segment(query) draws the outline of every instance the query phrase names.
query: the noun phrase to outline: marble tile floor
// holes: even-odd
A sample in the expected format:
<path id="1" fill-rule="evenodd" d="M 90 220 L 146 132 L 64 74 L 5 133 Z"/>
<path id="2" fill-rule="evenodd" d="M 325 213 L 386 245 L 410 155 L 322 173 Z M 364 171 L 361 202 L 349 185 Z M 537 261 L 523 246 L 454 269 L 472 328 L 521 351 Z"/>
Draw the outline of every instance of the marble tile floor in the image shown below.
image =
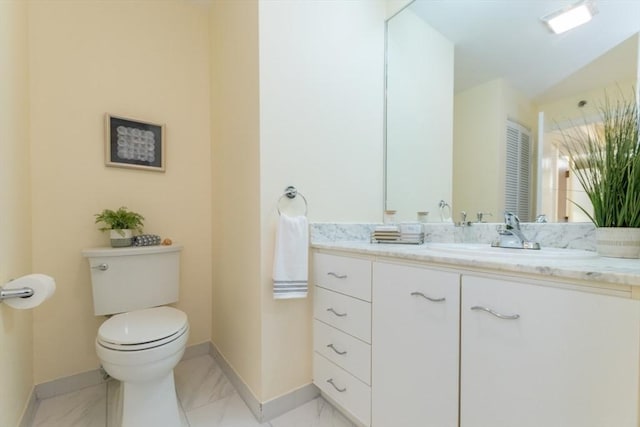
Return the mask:
<path id="1" fill-rule="evenodd" d="M 210 355 L 203 355 L 180 362 L 174 371 L 176 388 L 180 406 L 183 427 L 355 427 L 341 413 L 323 399 L 319 397 L 303 405 L 268 422 L 262 424 L 258 422 Z M 32 427 L 113 427 L 108 415 L 113 413 L 109 405 L 114 402 L 120 390 L 119 381 L 111 380 L 106 383 L 46 399 L 39 402 Z"/>

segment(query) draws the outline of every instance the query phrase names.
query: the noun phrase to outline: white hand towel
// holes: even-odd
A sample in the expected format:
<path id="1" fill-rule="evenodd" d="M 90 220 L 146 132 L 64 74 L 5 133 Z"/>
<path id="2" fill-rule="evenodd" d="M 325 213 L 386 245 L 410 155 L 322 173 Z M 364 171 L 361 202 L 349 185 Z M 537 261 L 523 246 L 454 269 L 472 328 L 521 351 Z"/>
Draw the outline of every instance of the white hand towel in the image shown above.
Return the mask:
<path id="1" fill-rule="evenodd" d="M 308 282 L 308 222 L 306 216 L 290 217 L 281 213 L 279 220 L 276 237 L 273 271 L 274 299 L 304 298 L 307 296 Z"/>

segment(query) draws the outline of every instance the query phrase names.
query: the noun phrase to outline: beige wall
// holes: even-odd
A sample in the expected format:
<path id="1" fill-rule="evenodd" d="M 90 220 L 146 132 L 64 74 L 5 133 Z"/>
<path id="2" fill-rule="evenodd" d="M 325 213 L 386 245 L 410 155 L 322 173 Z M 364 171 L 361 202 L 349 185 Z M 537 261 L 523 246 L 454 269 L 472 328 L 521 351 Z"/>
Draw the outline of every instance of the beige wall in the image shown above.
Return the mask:
<path id="1" fill-rule="evenodd" d="M 108 245 L 108 236 L 97 231 L 93 215 L 103 209 L 126 206 L 146 216 L 145 231 L 168 237 L 183 244 L 180 302 L 177 306 L 188 313 L 191 328 L 189 344 L 209 341 L 211 325 L 211 199 L 209 55 L 208 13 L 195 3 L 180 0 L 156 2 L 142 1 L 112 2 L 59 0 L 54 2 L 34 1 L 29 6 L 30 97 L 32 140 L 33 220 L 33 270 L 55 276 L 58 286 L 55 298 L 35 311 L 35 383 L 98 368 L 94 345 L 97 328 L 104 318 L 94 316 L 88 266 L 79 253 L 83 248 Z M 162 173 L 104 167 L 104 145 L 103 121 L 106 112 L 166 124 L 167 171 Z"/>
<path id="2" fill-rule="evenodd" d="M 587 91 L 575 93 L 569 96 L 557 99 L 552 102 L 545 103 L 538 106 L 539 110 L 544 112 L 545 122 L 545 130 L 549 131 L 558 127 L 567 127 L 573 125 L 579 125 L 583 123 L 585 119 L 589 121 L 599 120 L 600 115 L 598 111 L 605 101 L 605 95 L 612 102 L 625 98 L 628 100 L 633 99 L 637 85 L 636 80 L 627 80 L 606 85 Z M 587 105 L 581 108 L 577 105 L 580 100 L 587 100 Z"/>
<path id="3" fill-rule="evenodd" d="M 454 110 L 454 149 L 453 177 L 454 209 L 457 217 L 460 211 L 466 211 L 469 215 L 467 219 L 474 221 L 476 212 L 491 212 L 493 217 L 487 217 L 488 221 L 500 222 L 504 209 L 506 121 L 511 119 L 531 129 L 534 140 L 537 134 L 536 107 L 530 100 L 514 89 L 504 79 L 495 79 L 459 93 L 455 95 Z M 532 161 L 535 161 L 535 148 L 532 152 Z M 533 175 L 532 182 L 536 182 Z"/>
<path id="4" fill-rule="evenodd" d="M 180 308 L 187 312 L 192 327 L 190 345 L 211 339 L 262 402 L 310 382 L 310 300 L 279 302 L 271 300 L 271 266 L 277 201 L 285 185 L 294 184 L 308 197 L 310 221 L 378 221 L 382 204 L 382 84 L 385 2 L 365 0 L 339 3 L 230 1 L 215 1 L 210 8 L 183 0 L 111 2 L 62 0 L 29 3 L 29 51 L 32 147 L 33 269 L 54 276 L 59 288 L 53 299 L 34 313 L 35 384 L 98 367 L 93 343 L 98 325 L 105 319 L 93 316 L 89 271 L 80 251 L 84 248 L 108 244 L 107 236 L 97 231 L 92 215 L 107 207 L 126 206 L 146 216 L 146 231 L 167 236 L 184 245 Z M 167 173 L 157 173 L 104 167 L 103 116 L 105 112 L 167 124 Z"/>
<path id="5" fill-rule="evenodd" d="M 454 105 L 453 184 L 453 208 L 455 212 L 454 220 L 459 221 L 458 213 L 463 210 L 469 213 L 468 220 L 474 220 L 474 212 L 491 212 L 494 216 L 490 221 L 500 221 L 500 205 L 504 205 L 504 191 L 499 186 L 498 181 L 501 170 L 500 156 L 506 117 L 502 115 L 501 80 L 496 79 L 456 94 Z"/>
<path id="6" fill-rule="evenodd" d="M 640 98 L 640 32 L 634 36 L 634 42 L 636 45 L 635 52 L 636 56 L 636 60 L 634 61 L 636 69 L 635 70 L 635 75 L 634 79 L 636 92 L 636 99 Z"/>
<path id="7" fill-rule="evenodd" d="M 25 1 L 1 1 L 0 6 L 0 83 L 0 161 L 0 267 L 0 287 L 13 278 L 31 273 L 31 227 L 30 204 L 28 102 L 27 11 Z M 0 378 L 0 426 L 17 426 L 26 404 L 33 384 L 33 316 L 31 311 L 19 311 L 0 304 Z"/>
<path id="8" fill-rule="evenodd" d="M 348 2 L 325 2 L 221 1 L 213 3 L 211 15 L 212 37 L 213 231 L 214 280 L 212 340 L 260 401 L 266 401 L 311 382 L 311 300 L 273 301 L 271 275 L 278 199 L 287 185 L 295 185 L 309 201 L 309 220 L 314 221 L 377 221 L 381 217 L 383 68 L 384 2 L 364 0 Z"/>
<path id="9" fill-rule="evenodd" d="M 213 248 L 212 341 L 258 399 L 262 396 L 261 365 L 262 354 L 260 292 L 260 241 L 261 237 L 259 203 L 260 198 L 259 82 L 258 49 L 258 1 L 216 1 L 211 6 L 211 76 L 213 169 L 212 228 Z"/>

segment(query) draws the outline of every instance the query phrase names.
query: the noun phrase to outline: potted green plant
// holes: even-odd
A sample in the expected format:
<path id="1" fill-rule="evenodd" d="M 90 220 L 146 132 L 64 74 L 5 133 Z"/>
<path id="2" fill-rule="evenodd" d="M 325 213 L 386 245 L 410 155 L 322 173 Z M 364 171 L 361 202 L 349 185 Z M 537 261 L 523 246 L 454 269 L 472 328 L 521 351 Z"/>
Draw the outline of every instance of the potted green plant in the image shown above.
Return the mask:
<path id="1" fill-rule="evenodd" d="M 629 258 L 640 258 L 640 148 L 639 144 L 640 118 L 636 97 L 631 100 L 623 99 L 613 102 L 607 96 L 598 110 L 602 123 L 596 126 L 584 126 L 581 130 L 563 133 L 564 142 L 562 147 L 570 162 L 570 167 L 593 205 L 593 213 L 588 212 L 584 207 L 576 204 L 592 221 L 596 227 L 596 245 L 598 253 L 603 256 Z"/>
<path id="2" fill-rule="evenodd" d="M 134 231 L 142 233 L 144 217 L 138 213 L 130 211 L 125 207 L 121 207 L 116 211 L 105 209 L 100 213 L 95 215 L 95 224 L 102 223 L 106 225 L 100 228 L 100 231 L 110 231 L 110 239 L 112 247 L 124 247 L 131 246 Z"/>

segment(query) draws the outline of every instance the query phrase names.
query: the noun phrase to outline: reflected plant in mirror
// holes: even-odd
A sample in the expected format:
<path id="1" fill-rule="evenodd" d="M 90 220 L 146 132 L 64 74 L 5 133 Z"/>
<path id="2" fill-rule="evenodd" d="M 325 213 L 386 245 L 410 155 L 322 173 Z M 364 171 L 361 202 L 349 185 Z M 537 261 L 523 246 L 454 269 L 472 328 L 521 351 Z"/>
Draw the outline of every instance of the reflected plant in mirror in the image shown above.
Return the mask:
<path id="1" fill-rule="evenodd" d="M 563 141 L 561 149 L 568 156 L 570 169 L 588 197 L 589 204 L 577 205 L 597 227 L 623 227 L 640 228 L 640 147 L 639 142 L 640 120 L 636 98 L 613 101 L 607 96 L 604 103 L 598 108 L 602 122 L 592 125 L 576 126 L 563 133 Z"/>
<path id="2" fill-rule="evenodd" d="M 540 18 L 554 12 L 563 2 L 548 0 L 492 1 L 460 0 L 453 2 L 416 0 L 387 21 L 385 149 L 385 209 L 397 210 L 397 221 L 415 221 L 417 211 L 437 212 L 440 199 L 449 201 L 453 215 L 465 210 L 474 218 L 476 212 L 494 212 L 498 217 L 506 210 L 515 212 L 524 223 L 544 214 L 548 221 L 590 221 L 569 199 L 580 202 L 586 198 L 568 167 L 567 158 L 558 150 L 561 132 L 579 119 L 592 123 L 598 120 L 596 106 L 604 93 L 619 91 L 628 96 L 638 84 L 638 61 L 640 21 L 633 18 L 640 13 L 640 2 L 599 2 L 597 18 L 581 27 L 558 36 L 551 33 Z M 429 221 L 440 222 L 440 215 L 431 215 Z"/>

